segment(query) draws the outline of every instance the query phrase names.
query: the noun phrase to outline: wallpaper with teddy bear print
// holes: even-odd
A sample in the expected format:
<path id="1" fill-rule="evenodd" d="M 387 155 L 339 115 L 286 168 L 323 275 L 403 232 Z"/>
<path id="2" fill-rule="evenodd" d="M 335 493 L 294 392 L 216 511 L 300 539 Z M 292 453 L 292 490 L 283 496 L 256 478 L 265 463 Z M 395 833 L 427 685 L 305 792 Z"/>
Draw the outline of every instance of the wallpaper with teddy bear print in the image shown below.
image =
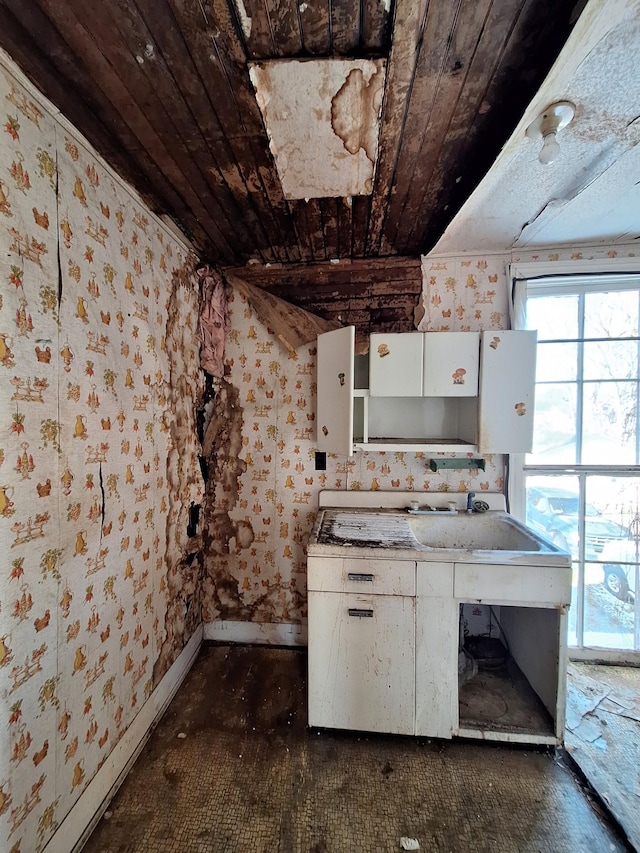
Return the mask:
<path id="1" fill-rule="evenodd" d="M 194 627 L 178 608 L 189 504 L 201 500 L 202 489 L 194 415 L 201 388 L 197 336 L 198 292 L 192 258 L 82 141 L 49 113 L 43 101 L 0 66 L 0 530 L 0 849 L 13 853 L 41 851 L 146 701 L 157 681 L 182 648 Z M 181 376 L 180 396 L 171 388 L 174 376 Z"/>

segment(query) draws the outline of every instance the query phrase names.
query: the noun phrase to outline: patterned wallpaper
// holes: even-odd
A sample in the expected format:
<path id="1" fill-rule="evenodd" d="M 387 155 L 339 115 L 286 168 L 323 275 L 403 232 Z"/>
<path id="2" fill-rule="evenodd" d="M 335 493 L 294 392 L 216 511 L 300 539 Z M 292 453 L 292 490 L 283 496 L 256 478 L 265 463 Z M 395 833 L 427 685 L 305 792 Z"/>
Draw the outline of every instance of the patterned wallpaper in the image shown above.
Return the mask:
<path id="1" fill-rule="evenodd" d="M 162 657 L 171 662 L 194 628 L 180 608 L 182 556 L 187 546 L 185 508 L 202 497 L 193 411 L 202 386 L 196 337 L 198 292 L 183 249 L 96 157 L 4 69 L 0 79 L 0 531 L 0 850 L 25 853 L 41 850 L 127 728 L 154 688 L 153 665 Z"/>
<path id="2" fill-rule="evenodd" d="M 215 446 L 216 471 L 207 489 L 210 504 L 205 563 L 204 622 L 221 619 L 267 623 L 301 623 L 306 617 L 306 545 L 317 510 L 320 489 L 450 491 L 502 491 L 504 474 L 502 456 L 486 456 L 487 471 L 429 471 L 429 455 L 404 452 L 358 452 L 351 458 L 328 455 L 326 472 L 314 470 L 315 442 L 316 344 L 301 347 L 294 355 L 287 355 L 241 294 L 233 292 L 228 303 L 232 329 L 227 339 L 225 354 L 228 375 L 218 387 L 218 410 L 214 410 L 209 433 L 225 438 Z M 444 317 L 453 329 L 463 328 L 445 315 L 449 304 L 452 317 L 466 316 L 467 305 L 475 306 L 465 326 L 471 329 L 502 328 L 506 318 L 506 296 L 503 269 L 500 286 L 489 279 L 496 274 L 488 261 L 477 259 L 465 274 L 485 286 L 482 300 L 475 301 L 475 288 L 470 287 L 467 301 L 457 300 L 443 269 L 430 289 L 431 303 L 438 306 L 438 314 L 426 328 L 440 328 Z M 205 437 L 205 454 L 211 454 Z M 455 310 L 464 304 L 465 313 Z"/>
<path id="3" fill-rule="evenodd" d="M 506 266 L 509 257 L 490 255 L 486 257 L 450 258 L 432 258 L 428 256 L 422 259 L 423 279 L 423 292 L 422 301 L 425 313 L 418 327 L 422 331 L 477 331 L 508 328 L 508 291 L 506 285 Z"/>
<path id="4" fill-rule="evenodd" d="M 597 246 L 582 246 L 578 248 L 562 247 L 552 247 L 513 251 L 508 257 L 508 262 L 534 262 L 583 261 L 622 258 L 628 257 L 633 258 L 638 257 L 638 247 L 632 244 L 617 244 L 610 246 L 605 244 Z"/>
<path id="5" fill-rule="evenodd" d="M 226 344 L 227 375 L 220 386 L 210 433 L 225 437 L 215 446 L 216 470 L 208 485 L 209 517 L 216 516 L 208 530 L 205 562 L 204 621 L 225 620 L 302 623 L 306 615 L 306 565 L 305 548 L 317 509 L 319 489 L 450 491 L 502 491 L 504 487 L 504 461 L 502 455 L 486 456 L 487 471 L 429 471 L 428 458 L 419 453 L 358 452 L 351 458 L 328 455 L 326 472 L 314 471 L 315 435 L 315 345 L 303 346 L 292 356 L 286 354 L 243 297 L 234 292 L 230 300 L 231 331 Z M 517 254 L 422 258 L 424 316 L 418 328 L 423 331 L 476 331 L 508 327 L 508 293 L 506 269 L 510 260 L 577 260 L 633 254 L 633 249 L 600 247 L 580 250 L 558 249 Z"/>
<path id="6" fill-rule="evenodd" d="M 621 245 L 613 247 L 604 245 L 595 247 L 581 247 L 577 249 L 557 247 L 499 254 L 475 255 L 460 257 L 436 256 L 422 257 L 423 286 L 422 305 L 425 314 L 418 327 L 421 331 L 479 331 L 496 328 L 505 328 L 508 324 L 508 305 L 509 291 L 507 279 L 507 266 L 513 262 L 557 262 L 598 260 L 638 256 L 638 247 Z"/>

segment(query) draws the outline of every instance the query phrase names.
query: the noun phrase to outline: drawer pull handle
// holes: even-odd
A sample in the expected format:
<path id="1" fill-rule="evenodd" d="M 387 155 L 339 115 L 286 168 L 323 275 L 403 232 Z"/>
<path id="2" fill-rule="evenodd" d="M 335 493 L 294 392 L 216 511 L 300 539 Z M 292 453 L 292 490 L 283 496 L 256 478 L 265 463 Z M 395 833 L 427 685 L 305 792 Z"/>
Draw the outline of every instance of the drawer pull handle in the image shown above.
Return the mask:
<path id="1" fill-rule="evenodd" d="M 360 573 L 348 572 L 348 581 L 365 582 L 374 582 L 374 575 L 367 573 Z"/>
<path id="2" fill-rule="evenodd" d="M 348 608 L 348 612 L 349 616 L 363 618 L 367 617 L 372 618 L 374 614 L 373 609 Z"/>

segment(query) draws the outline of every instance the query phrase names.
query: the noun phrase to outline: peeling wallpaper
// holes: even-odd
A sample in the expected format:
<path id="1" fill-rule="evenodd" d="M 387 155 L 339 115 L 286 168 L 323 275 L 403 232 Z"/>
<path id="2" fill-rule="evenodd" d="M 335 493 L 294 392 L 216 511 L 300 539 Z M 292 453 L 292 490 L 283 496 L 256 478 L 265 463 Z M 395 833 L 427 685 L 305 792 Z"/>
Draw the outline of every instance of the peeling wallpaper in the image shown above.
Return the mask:
<path id="1" fill-rule="evenodd" d="M 186 561 L 188 507 L 203 496 L 194 414 L 202 386 L 197 337 L 198 288 L 184 249 L 88 149 L 6 71 L 0 73 L 0 543 L 0 849 L 15 853 L 41 850 L 126 730 L 200 620 L 200 570 Z"/>
<path id="2" fill-rule="evenodd" d="M 328 455 L 326 472 L 314 471 L 315 434 L 316 345 L 302 347 L 288 358 L 270 332 L 257 318 L 248 303 L 235 291 L 229 299 L 231 329 L 226 346 L 227 376 L 219 384 L 213 413 L 204 443 L 204 455 L 214 460 L 215 470 L 208 483 L 205 540 L 204 621 L 235 620 L 262 623 L 304 623 L 306 616 L 306 545 L 316 513 L 320 489 L 448 491 L 504 491 L 504 458 L 500 455 L 486 456 L 487 471 L 429 470 L 429 458 L 420 453 L 358 452 L 351 458 Z M 423 331 L 476 331 L 508 327 L 507 264 L 512 261 L 586 260 L 634 254 L 632 248 L 599 247 L 592 249 L 553 249 L 528 253 L 458 257 L 423 257 L 423 317 L 418 328 Z"/>
<path id="3" fill-rule="evenodd" d="M 420 453 L 358 452 L 351 458 L 328 455 L 326 471 L 315 471 L 316 344 L 301 347 L 289 357 L 239 292 L 233 290 L 228 301 L 231 326 L 225 349 L 226 377 L 217 383 L 213 410 L 203 445 L 204 455 L 212 461 L 205 505 L 204 558 L 205 563 L 204 622 L 223 620 L 299 624 L 306 619 L 306 544 L 316 516 L 320 489 L 450 491 L 502 491 L 504 473 L 502 456 L 486 456 L 487 471 L 429 471 L 429 457 Z M 482 303 L 473 303 L 474 289 L 468 303 L 475 305 L 470 328 L 502 328 L 507 316 L 504 266 L 500 281 L 490 285 L 495 292 Z M 442 269 L 429 292 L 441 313 L 448 299 L 454 316 L 457 303 Z M 488 261 L 477 259 L 472 273 L 480 282 L 494 275 Z M 439 328 L 439 318 L 433 317 L 433 328 Z"/>

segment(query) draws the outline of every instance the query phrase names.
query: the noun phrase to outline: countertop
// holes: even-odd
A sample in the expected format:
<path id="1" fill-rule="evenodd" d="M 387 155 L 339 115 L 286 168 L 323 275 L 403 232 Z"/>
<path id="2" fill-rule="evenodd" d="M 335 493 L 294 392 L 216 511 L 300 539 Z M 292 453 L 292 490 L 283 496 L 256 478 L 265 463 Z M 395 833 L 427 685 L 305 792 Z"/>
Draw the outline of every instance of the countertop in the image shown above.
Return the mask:
<path id="1" fill-rule="evenodd" d="M 326 556 L 377 559 L 383 558 L 403 560 L 506 564 L 522 566 L 559 566 L 571 571 L 571 556 L 551 543 L 546 541 L 509 514 L 500 510 L 491 510 L 485 513 L 473 514 L 474 523 L 482 524 L 493 519 L 519 527 L 536 544 L 536 550 L 511 550 L 460 548 L 433 548 L 418 541 L 410 527 L 410 511 L 398 508 L 326 507 L 319 511 L 308 545 L 308 557 Z M 436 520 L 450 513 L 433 513 Z"/>

